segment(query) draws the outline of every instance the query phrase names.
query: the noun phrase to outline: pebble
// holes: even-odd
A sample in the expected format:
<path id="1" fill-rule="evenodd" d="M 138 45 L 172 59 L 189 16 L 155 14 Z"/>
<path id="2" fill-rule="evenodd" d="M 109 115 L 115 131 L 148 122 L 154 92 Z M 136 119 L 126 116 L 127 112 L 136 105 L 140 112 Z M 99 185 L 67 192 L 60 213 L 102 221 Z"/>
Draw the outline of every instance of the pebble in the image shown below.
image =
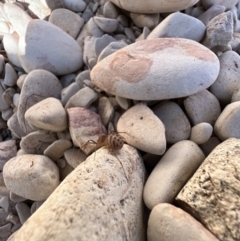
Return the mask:
<path id="1" fill-rule="evenodd" d="M 64 0 L 62 1 L 65 7 L 70 10 L 74 12 L 83 12 L 86 7 L 86 5 L 85 1 L 81 0 Z"/>
<path id="2" fill-rule="evenodd" d="M 89 108 L 91 104 L 97 100 L 98 96 L 98 94 L 92 89 L 88 87 L 85 87 L 81 89 L 75 94 L 70 98 L 65 107 L 66 109 L 74 107 L 82 107 Z"/>
<path id="3" fill-rule="evenodd" d="M 154 107 L 153 110 L 154 114 L 162 121 L 165 127 L 166 132 L 165 130 L 166 139 L 167 143 L 169 143 L 173 144 L 183 140 L 187 140 L 190 135 L 191 130 L 191 126 L 189 121 L 185 114 L 181 108 L 177 103 L 169 101 L 164 101 L 166 102 L 162 102 Z"/>
<path id="4" fill-rule="evenodd" d="M 76 74 L 66 74 L 68 75 L 64 75 L 59 78 L 60 81 L 63 88 L 67 87 L 68 86 L 74 82 L 76 78 Z"/>
<path id="5" fill-rule="evenodd" d="M 112 42 L 107 45 L 101 52 L 98 57 L 97 63 L 98 62 L 105 58 L 111 54 L 116 52 L 118 50 L 123 48 L 127 46 L 127 45 L 124 41 L 121 41 L 117 42 Z"/>
<path id="6" fill-rule="evenodd" d="M 145 179 L 145 171 L 143 163 L 140 156 L 134 148 L 127 145 L 124 145 L 117 155 L 111 155 L 107 149 L 103 148 L 97 151 L 95 159 L 93 154 L 66 177 L 62 183 L 41 207 L 38 211 L 38 215 L 32 215 L 31 217 L 16 234 L 12 240 L 25 241 L 31 231 L 31 239 L 35 241 L 49 240 L 51 239 L 60 241 L 69 240 L 69 233 L 74 234 L 74 239 L 83 241 L 110 240 L 117 240 L 122 241 L 128 239 L 132 241 L 144 241 L 146 236 L 143 220 L 143 211 L 142 192 Z M 108 197 L 111 192 L 111 198 Z"/>
<path id="7" fill-rule="evenodd" d="M 29 15 L 30 15 L 34 18 L 36 18 L 36 17 L 43 20 L 48 18 L 51 13 L 51 9 L 48 8 L 43 6 L 42 4 L 34 3 L 36 2 L 32 2 L 28 5 Z"/>
<path id="8" fill-rule="evenodd" d="M 16 89 L 14 88 L 7 88 L 4 92 L 2 96 L 3 100 L 8 104 L 13 107 L 13 96 L 15 95 L 16 91 Z"/>
<path id="9" fill-rule="evenodd" d="M 201 150 L 204 152 L 205 156 L 207 156 L 212 152 L 214 148 L 218 146 L 221 142 L 220 141 L 217 137 L 213 136 L 214 137 L 210 137 L 208 141 L 201 145 L 200 146 Z"/>
<path id="10" fill-rule="evenodd" d="M 147 238 L 148 241 L 175 241 L 180 240 L 189 241 L 194 239 L 196 241 L 218 241 L 218 239 L 210 232 L 199 222 L 195 220 L 192 216 L 182 210 L 170 204 L 164 203 L 163 204 L 159 204 L 154 207 L 150 215 L 148 223 Z"/>
<path id="11" fill-rule="evenodd" d="M 0 74 L 2 75 L 3 72 L 5 67 L 5 63 L 4 56 L 0 54 Z"/>
<path id="12" fill-rule="evenodd" d="M 16 141 L 14 140 L 6 140 L 8 141 L 4 141 L 0 142 L 0 171 L 2 171 L 5 164 L 6 163 L 17 154 L 17 150 Z"/>
<path id="13" fill-rule="evenodd" d="M 240 101 L 237 101 L 226 106 L 218 118 L 214 126 L 214 131 L 218 138 L 223 141 L 231 137 L 240 138 L 239 120 L 240 116 Z"/>
<path id="14" fill-rule="evenodd" d="M 31 200 L 38 201 L 46 200 L 49 196 L 59 184 L 59 172 L 57 166 L 47 157 L 40 155 L 32 155 L 28 154 L 14 157 L 5 164 L 3 171 L 3 175 L 4 181 L 8 189 L 16 194 Z"/>
<path id="15" fill-rule="evenodd" d="M 214 125 L 215 122 L 221 113 L 221 109 L 220 104 L 217 98 L 211 93 L 207 90 L 203 90 L 193 95 L 191 95 L 184 100 L 184 105 L 187 115 L 193 124 L 194 125 L 204 122 L 206 122 L 212 125 Z"/>
<path id="16" fill-rule="evenodd" d="M 56 137 L 55 133 L 42 130 L 38 130 L 40 131 L 35 131 L 30 133 L 22 138 L 20 144 L 21 149 L 27 154 L 43 154 L 44 150 L 51 144 L 55 141 L 56 141 Z"/>
<path id="17" fill-rule="evenodd" d="M 0 82 L 0 111 L 8 110 L 7 109 L 11 106 L 5 102 L 3 98 L 3 95 L 5 90 Z"/>
<path id="18" fill-rule="evenodd" d="M 127 110 L 130 108 L 130 100 L 119 96 L 116 96 L 116 100 L 118 104 L 122 109 Z"/>
<path id="19" fill-rule="evenodd" d="M 0 198 L 0 207 L 4 209 L 6 211 L 4 212 L 9 212 L 10 210 L 10 202 L 9 198 L 10 197 L 4 196 Z"/>
<path id="20" fill-rule="evenodd" d="M 58 99 L 60 98 L 60 93 L 62 89 L 62 87 L 57 77 L 53 74 L 48 71 L 44 70 L 32 70 L 27 76 L 24 81 L 21 91 L 18 108 L 17 114 L 19 123 L 22 130 L 26 133 L 33 130 L 32 129 L 26 122 L 25 117 L 25 113 L 30 107 L 44 99 L 48 97 L 54 97 Z"/>
<path id="21" fill-rule="evenodd" d="M 134 13 L 130 13 L 130 16 L 136 26 L 140 28 L 148 27 L 150 29 L 154 29 L 152 28 L 156 27 L 160 20 L 160 16 L 159 13 L 153 14 L 146 14 Z"/>
<path id="22" fill-rule="evenodd" d="M 211 136 L 213 132 L 213 127 L 208 123 L 200 123 L 192 127 L 190 138 L 190 140 L 194 142 L 199 145 L 203 144 L 207 142 Z"/>
<path id="23" fill-rule="evenodd" d="M 109 0 L 113 3 L 119 7 L 130 12 L 139 13 L 165 13 L 177 11 L 185 9 L 192 6 L 196 3 L 199 1 L 197 0 L 184 0 L 176 2 L 170 2 L 163 0 L 158 1 L 152 0 L 147 1 L 141 0 L 130 1 L 126 0 Z"/>
<path id="24" fill-rule="evenodd" d="M 209 87 L 217 78 L 219 71 L 219 62 L 216 56 L 208 49 L 196 42 L 191 40 L 178 38 L 160 38 L 143 41 L 139 41 L 124 48 L 118 51 L 99 62 L 91 71 L 91 80 L 100 88 L 109 93 L 130 99 L 143 100 L 161 100 L 182 97 L 194 94 Z M 189 50 L 194 49 L 194 51 Z"/>
<path id="25" fill-rule="evenodd" d="M 20 76 L 19 77 L 17 81 L 17 85 L 21 90 L 22 88 L 22 87 L 26 77 L 27 77 L 27 74 L 24 74 Z"/>
<path id="26" fill-rule="evenodd" d="M 13 114 L 13 109 L 11 108 L 8 109 L 3 111 L 2 112 L 1 116 L 3 120 L 8 121 Z"/>
<path id="27" fill-rule="evenodd" d="M 53 161 L 56 161 L 61 158 L 64 154 L 65 150 L 66 150 L 72 147 L 72 143 L 68 140 L 65 140 L 61 139 L 63 140 L 58 140 L 54 142 L 50 145 L 44 150 L 44 155 L 48 157 Z"/>
<path id="28" fill-rule="evenodd" d="M 189 39 L 199 42 L 202 40 L 205 34 L 206 27 L 205 26 L 201 21 L 195 18 L 180 12 L 176 12 L 171 14 L 158 24 L 154 30 L 148 35 L 147 39 L 160 38 L 162 37 L 166 38 L 173 38 L 173 37 Z"/>
<path id="29" fill-rule="evenodd" d="M 117 19 L 118 15 L 119 15 L 117 7 L 109 1 L 105 1 L 107 2 L 104 5 L 103 10 L 103 14 L 105 18 L 116 19 Z"/>
<path id="30" fill-rule="evenodd" d="M 61 103 L 58 99 L 51 97 L 49 97 L 37 103 L 28 109 L 25 114 L 25 118 L 29 123 L 35 127 L 45 130 L 47 130 L 55 132 L 59 132 L 64 131 L 67 127 L 67 114 Z"/>
<path id="31" fill-rule="evenodd" d="M 14 113 L 9 119 L 8 118 L 7 125 L 12 134 L 13 135 L 20 139 L 25 135 L 24 131 L 22 130 L 18 121 L 17 114 L 18 113 Z"/>
<path id="32" fill-rule="evenodd" d="M 55 1 L 51 0 L 40 0 L 40 3 L 47 8 L 50 8 L 52 10 L 59 8 L 64 8 L 64 5 L 62 0 L 53 0 Z"/>
<path id="33" fill-rule="evenodd" d="M 105 97 L 101 97 L 99 100 L 98 105 L 98 113 L 101 119 L 104 126 L 107 126 L 109 122 L 113 120 L 114 113 L 114 109 L 109 99 L 110 98 Z"/>
<path id="34" fill-rule="evenodd" d="M 239 208 L 239 188 L 240 186 L 238 178 L 240 169 L 239 156 L 240 140 L 235 138 L 230 138 L 223 142 L 215 148 L 209 156 L 204 160 L 204 164 L 199 167 L 199 168 L 177 196 L 176 200 L 176 204 L 196 218 L 212 233 L 220 240 L 231 240 L 236 241 L 240 239 L 238 217 L 236 213 Z"/>
<path id="35" fill-rule="evenodd" d="M 73 168 L 75 169 L 76 167 L 84 161 L 85 161 L 87 157 L 84 152 L 77 148 L 71 148 L 64 151 L 64 157 L 69 165 Z"/>
<path id="36" fill-rule="evenodd" d="M 12 192 L 10 192 L 10 200 L 16 203 L 22 202 L 27 200 L 26 199 L 26 198 L 20 196 Z"/>
<path id="37" fill-rule="evenodd" d="M 240 89 L 239 89 L 235 91 L 234 91 L 232 96 L 231 103 L 238 101 L 240 101 Z"/>
<path id="38" fill-rule="evenodd" d="M 229 104 L 231 101 L 232 96 L 235 91 L 239 88 L 240 82 L 240 58 L 238 54 L 234 51 L 228 51 L 224 53 L 219 57 L 219 59 L 221 68 L 217 79 L 210 88 L 210 90 L 218 99 L 221 103 L 225 104 Z"/>
<path id="39" fill-rule="evenodd" d="M 11 213 L 9 213 L 6 219 L 8 221 L 15 225 L 19 223 L 19 219 L 18 216 L 15 215 Z"/>
<path id="40" fill-rule="evenodd" d="M 21 68 L 21 64 L 19 60 L 18 53 L 18 49 L 19 35 L 18 37 L 17 33 L 11 33 L 13 34 L 8 34 L 4 35 L 2 42 L 5 50 L 6 52 L 7 57 L 10 63 L 16 66 Z"/>
<path id="41" fill-rule="evenodd" d="M 106 134 L 106 131 L 104 127 L 101 122 L 100 116 L 94 112 L 88 109 L 81 107 L 73 107 L 75 108 L 71 108 L 67 109 L 68 116 L 69 122 L 69 129 L 72 140 L 75 146 L 77 146 L 81 148 L 82 149 L 83 148 L 84 153 L 88 155 L 96 149 L 96 145 L 91 145 L 91 143 L 87 145 L 86 143 L 90 140 L 97 142 L 98 139 L 100 135 L 102 135 Z"/>
<path id="42" fill-rule="evenodd" d="M 226 0 L 228 1 L 224 0 L 202 0 L 201 2 L 205 9 L 207 9 L 214 5 L 221 5 L 225 7 L 226 9 L 227 10 L 228 10 L 234 7 L 238 2 L 238 0 Z"/>
<path id="43" fill-rule="evenodd" d="M 37 212 L 37 209 L 45 202 L 43 201 L 37 201 L 33 202 L 33 203 L 31 207 L 31 214 L 33 214 L 36 210 Z"/>
<path id="44" fill-rule="evenodd" d="M 12 66 L 8 63 L 5 64 L 5 69 L 4 84 L 8 86 L 14 86 L 16 84 L 18 77 L 16 72 Z"/>
<path id="45" fill-rule="evenodd" d="M 230 41 L 232 40 L 233 34 L 234 29 L 233 28 L 234 23 L 233 22 L 233 16 L 231 11 L 229 11 L 218 15 L 208 22 L 206 32 L 205 38 L 203 39 L 202 44 L 209 48 L 209 49 L 213 49 L 214 47 L 223 46 L 227 46 Z"/>
<path id="46" fill-rule="evenodd" d="M 29 23 L 32 19 L 25 11 L 16 5 L 12 3 L 5 3 L 3 6 L 3 8 L 5 15 L 12 26 L 19 36 L 24 36 Z"/>
<path id="47" fill-rule="evenodd" d="M 101 54 L 102 50 L 110 44 L 110 43 L 115 42 L 116 42 L 116 39 L 115 39 L 109 35 L 107 34 L 105 34 L 101 37 L 99 37 L 95 39 L 94 48 L 95 54 L 97 57 Z"/>
<path id="48" fill-rule="evenodd" d="M 183 140 L 171 146 L 161 159 L 153 170 L 148 178 L 144 188 L 143 196 L 145 204 L 150 210 L 155 206 L 160 203 L 172 203 L 179 192 L 183 188 L 185 184 L 203 162 L 205 158 L 205 156 L 201 150 L 194 142 L 187 140 Z"/>
<path id="49" fill-rule="evenodd" d="M 165 129 L 163 124 L 159 118 L 153 113 L 151 109 L 144 104 L 140 103 L 132 107 L 125 112 L 119 119 L 117 126 L 117 131 L 121 133 L 121 134 L 129 145 L 136 147 L 136 148 L 146 152 L 158 155 L 162 155 L 165 152 L 166 148 Z"/>
<path id="50" fill-rule="evenodd" d="M 88 22 L 84 25 L 80 32 L 79 36 L 77 37 L 77 41 L 80 46 L 82 46 L 84 42 L 84 39 L 89 36 L 100 37 L 104 35 L 104 33 L 98 26 L 95 22 L 93 18 L 90 18 Z"/>
<path id="51" fill-rule="evenodd" d="M 93 18 L 98 27 L 104 32 L 107 33 L 112 33 L 117 30 L 118 24 L 118 20 L 114 19 L 110 19 L 102 17 L 97 17 L 97 16 Z"/>
<path id="52" fill-rule="evenodd" d="M 84 24 L 84 20 L 77 14 L 67 9 L 60 8 L 62 9 L 55 9 L 51 14 L 49 18 L 49 22 L 57 26 L 63 30 L 65 32 L 71 36 L 75 39 L 78 35 L 80 31 Z"/>
<path id="53" fill-rule="evenodd" d="M 49 22 L 42 20 L 36 20 L 38 19 L 29 21 L 27 30 L 25 35 L 20 37 L 18 49 L 19 59 L 25 71 L 28 73 L 36 69 L 40 69 L 47 70 L 57 75 L 62 75 L 66 74 L 71 73 L 81 68 L 83 64 L 82 57 L 82 50 L 75 40 L 66 33 L 59 28 Z M 55 36 L 58 36 L 58 43 L 56 45 Z M 38 51 L 34 51 L 37 47 Z"/>
<path id="54" fill-rule="evenodd" d="M 10 223 L 8 223 L 0 227 L 0 237 L 7 237 L 11 234 L 11 230 L 12 224 Z"/>
<path id="55" fill-rule="evenodd" d="M 63 89 L 62 88 L 61 95 L 61 101 L 63 106 L 65 106 L 71 97 L 75 95 L 80 89 L 79 84 L 77 82 L 73 82 L 73 83 L 69 85 Z"/>
<path id="56" fill-rule="evenodd" d="M 217 16 L 225 11 L 225 7 L 223 6 L 214 4 L 214 5 L 209 8 L 198 17 L 199 20 L 203 22 L 204 25 L 207 25 L 210 20 Z"/>
<path id="57" fill-rule="evenodd" d="M 21 224 L 25 223 L 27 220 L 31 215 L 30 209 L 28 205 L 24 203 L 20 202 L 19 204 L 18 202 L 15 206 L 19 219 Z"/>

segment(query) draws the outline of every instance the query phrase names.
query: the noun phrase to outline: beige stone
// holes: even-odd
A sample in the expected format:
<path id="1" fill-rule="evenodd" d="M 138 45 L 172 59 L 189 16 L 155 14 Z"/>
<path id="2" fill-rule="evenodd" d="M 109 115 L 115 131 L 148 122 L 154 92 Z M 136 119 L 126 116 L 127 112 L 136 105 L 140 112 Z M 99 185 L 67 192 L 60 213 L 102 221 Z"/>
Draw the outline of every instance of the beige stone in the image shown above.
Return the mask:
<path id="1" fill-rule="evenodd" d="M 120 118 L 117 124 L 117 130 L 124 138 L 128 144 L 146 152 L 154 154 L 161 155 L 165 152 L 166 148 L 165 128 L 163 124 L 159 118 L 153 113 L 151 109 L 144 104 L 140 103 L 132 107 L 125 112 Z"/>

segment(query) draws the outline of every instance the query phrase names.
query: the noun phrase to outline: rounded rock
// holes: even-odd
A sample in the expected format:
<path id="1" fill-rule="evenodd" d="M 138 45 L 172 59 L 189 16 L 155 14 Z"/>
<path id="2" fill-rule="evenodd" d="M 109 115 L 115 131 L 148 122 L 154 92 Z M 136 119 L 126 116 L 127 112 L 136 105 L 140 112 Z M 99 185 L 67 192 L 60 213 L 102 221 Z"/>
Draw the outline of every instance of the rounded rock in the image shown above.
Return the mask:
<path id="1" fill-rule="evenodd" d="M 161 38 L 155 39 L 140 41 L 121 49 L 102 60 L 91 70 L 91 80 L 100 88 L 109 93 L 130 99 L 143 100 L 159 100 L 183 97 L 196 93 L 209 87 L 217 78 L 219 71 L 219 62 L 217 56 L 207 48 L 196 42 L 191 40 L 178 38 Z"/>
<path id="2" fill-rule="evenodd" d="M 211 136 L 213 131 L 213 127 L 208 123 L 199 123 L 193 127 L 191 131 L 190 140 L 194 142 L 199 145 L 203 144 L 207 142 Z"/>
<path id="3" fill-rule="evenodd" d="M 84 24 L 84 20 L 77 14 L 67 9 L 55 9 L 51 14 L 49 18 L 49 22 L 60 28 L 65 32 L 71 36 L 75 39 L 79 33 Z"/>
<path id="4" fill-rule="evenodd" d="M 83 63 L 82 56 L 82 49 L 74 39 L 66 33 L 59 28 L 49 22 L 42 20 L 31 20 L 27 26 L 26 34 L 24 36 L 20 36 L 18 51 L 20 61 L 24 70 L 28 73 L 33 70 L 38 69 L 42 69 L 47 70 L 57 75 L 62 75 L 66 74 L 71 73 L 81 68 Z"/>
<path id="5" fill-rule="evenodd" d="M 199 1 L 197 0 L 182 0 L 178 1 L 158 0 L 147 0 L 149 1 L 141 0 L 130 0 L 132 1 L 124 0 L 109 0 L 119 7 L 130 12 L 139 13 L 156 13 L 173 12 L 181 10 L 188 8 L 192 6 L 196 3 Z"/>
<path id="6" fill-rule="evenodd" d="M 126 111 L 120 118 L 117 124 L 117 130 L 124 138 L 128 144 L 146 152 L 158 155 L 162 155 L 166 150 L 166 146 L 165 129 L 163 124 L 159 118 L 155 115 L 150 108 L 143 104 L 137 104 Z"/>
<path id="7" fill-rule="evenodd" d="M 238 0 L 226 0 L 228 1 L 224 0 L 202 0 L 201 2 L 205 9 L 207 9 L 214 5 L 221 5 L 225 7 L 226 9 L 227 10 L 228 10 L 234 7 L 238 2 Z"/>
<path id="8" fill-rule="evenodd" d="M 143 195 L 144 201 L 147 207 L 151 209 L 155 206 L 160 203 L 171 203 L 174 199 L 178 193 L 189 179 L 194 173 L 204 160 L 205 156 L 201 150 L 194 142 L 187 140 L 183 140 L 171 146 L 158 163 L 151 173 L 145 185 Z"/>
<path id="9" fill-rule="evenodd" d="M 191 130 L 191 126 L 190 123 L 182 109 L 181 109 L 179 105 L 174 102 L 167 101 L 161 103 L 156 106 L 155 106 L 153 110 L 155 115 L 159 117 L 159 118 L 163 123 L 165 127 L 166 131 L 166 139 L 167 143 L 169 143 L 173 144 L 179 141 L 186 140 L 187 140 L 190 135 Z"/>
<path id="10" fill-rule="evenodd" d="M 204 24 L 199 20 L 186 14 L 180 12 L 176 12 L 171 14 L 167 17 L 154 28 L 152 32 L 148 35 L 147 39 L 159 38 L 163 37 L 166 38 L 171 38 L 173 37 L 190 39 L 195 41 L 200 42 L 204 36 L 206 28 Z"/>
<path id="11" fill-rule="evenodd" d="M 239 126 L 240 114 L 240 101 L 236 101 L 238 102 L 234 102 L 226 106 L 217 120 L 214 126 L 214 131 L 218 138 L 222 140 L 223 141 L 231 137 L 240 138 L 240 130 Z"/>
<path id="12" fill-rule="evenodd" d="M 181 209 L 169 204 L 165 203 L 164 204 L 160 204 L 154 207 L 150 215 L 148 223 L 147 240 L 150 241 L 192 241 L 194 238 L 194 241 L 218 241 L 218 239 L 211 233 L 199 222 L 190 215 Z"/>
<path id="13" fill-rule="evenodd" d="M 16 194 L 31 200 L 38 201 L 46 200 L 59 184 L 59 171 L 56 165 L 47 157 L 40 155 L 22 155 L 13 158 L 8 161 L 4 166 L 3 173 L 4 181 L 8 189 Z"/>
<path id="14" fill-rule="evenodd" d="M 226 51 L 219 57 L 220 63 L 220 71 L 218 76 L 216 80 L 210 88 L 210 90 L 218 99 L 221 103 L 225 104 L 229 104 L 231 100 L 233 93 L 239 88 L 240 84 L 240 59 L 239 54 L 234 51 Z"/>
<path id="15" fill-rule="evenodd" d="M 49 97 L 37 103 L 28 109 L 25 114 L 25 119 L 32 125 L 38 128 L 55 132 L 59 132 L 64 131 L 67 127 L 67 114 L 61 103 L 58 99 L 51 97 Z"/>

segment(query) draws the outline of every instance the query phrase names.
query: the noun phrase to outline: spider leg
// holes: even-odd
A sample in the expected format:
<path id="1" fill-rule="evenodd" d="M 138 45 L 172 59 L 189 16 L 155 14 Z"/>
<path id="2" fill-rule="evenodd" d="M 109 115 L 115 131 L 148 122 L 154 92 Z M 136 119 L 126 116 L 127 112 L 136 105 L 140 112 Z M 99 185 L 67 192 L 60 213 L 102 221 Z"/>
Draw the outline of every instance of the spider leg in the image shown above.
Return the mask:
<path id="1" fill-rule="evenodd" d="M 97 145 L 97 142 L 96 142 L 92 140 L 88 140 L 81 148 L 81 149 L 85 149 L 89 144 L 93 144 Z"/>

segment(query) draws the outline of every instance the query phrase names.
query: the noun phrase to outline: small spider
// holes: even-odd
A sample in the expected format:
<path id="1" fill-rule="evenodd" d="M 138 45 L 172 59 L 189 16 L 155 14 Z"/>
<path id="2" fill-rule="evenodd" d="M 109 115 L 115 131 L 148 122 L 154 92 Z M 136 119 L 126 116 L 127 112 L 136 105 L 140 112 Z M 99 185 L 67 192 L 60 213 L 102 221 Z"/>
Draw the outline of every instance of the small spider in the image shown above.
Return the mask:
<path id="1" fill-rule="evenodd" d="M 119 151 L 123 147 L 125 140 L 119 133 L 120 132 L 113 131 L 108 134 L 106 134 L 100 135 L 97 141 L 89 140 L 83 145 L 81 149 L 84 150 L 88 144 L 93 144 L 97 145 L 95 147 L 94 159 L 95 161 L 96 150 L 101 147 L 105 147 L 107 149 L 117 158 L 121 165 L 124 171 L 126 178 L 128 179 L 124 168 L 121 161 L 119 159 L 114 153 L 114 152 Z"/>

